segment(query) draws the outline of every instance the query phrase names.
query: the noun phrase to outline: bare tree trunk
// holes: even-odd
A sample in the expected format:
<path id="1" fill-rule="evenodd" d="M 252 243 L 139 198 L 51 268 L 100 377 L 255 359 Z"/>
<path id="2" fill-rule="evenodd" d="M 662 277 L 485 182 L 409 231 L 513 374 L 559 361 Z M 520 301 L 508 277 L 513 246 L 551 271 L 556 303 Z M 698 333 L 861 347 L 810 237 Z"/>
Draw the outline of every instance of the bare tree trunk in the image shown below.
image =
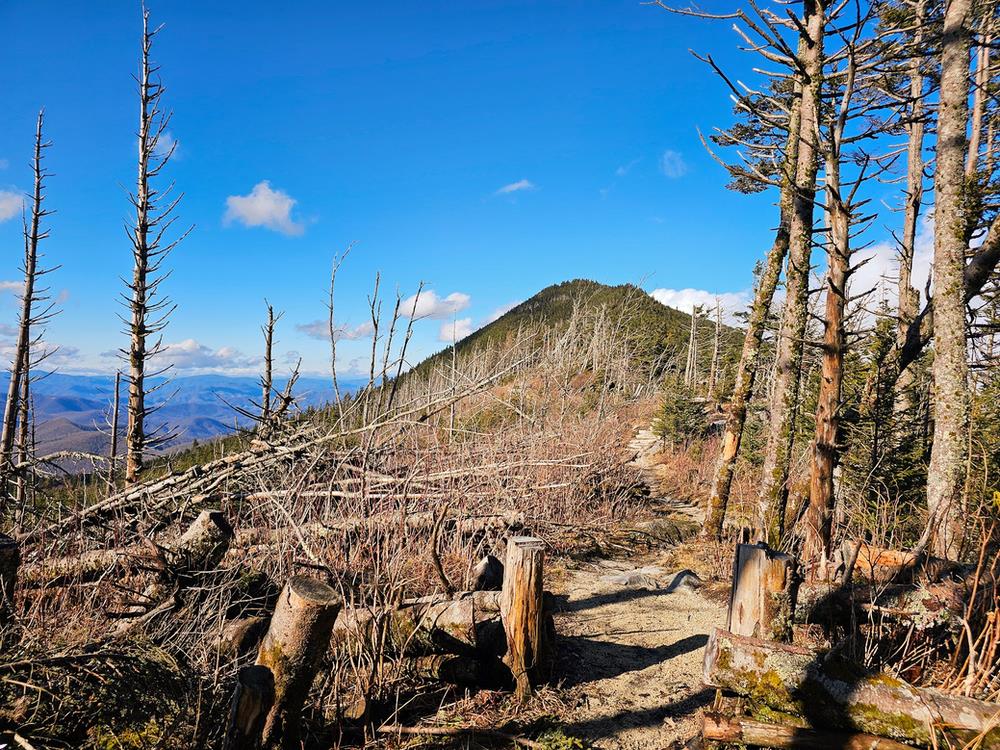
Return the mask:
<path id="1" fill-rule="evenodd" d="M 713 348 L 708 386 L 708 397 L 712 398 L 715 391 L 718 374 L 721 331 L 721 302 L 717 297 L 716 302 L 716 312 L 715 329 L 713 343 Z"/>
<path id="2" fill-rule="evenodd" d="M 715 471 L 704 531 L 706 538 L 720 539 L 730 495 L 736 461 L 743 435 L 747 413 L 758 370 L 761 344 L 771 306 L 789 246 L 789 227 L 793 198 L 793 183 L 798 158 L 801 93 L 796 85 L 797 92 L 792 104 L 782 177 L 782 184 L 779 202 L 779 224 L 773 244 L 767 255 L 763 272 L 758 281 L 736 374 L 735 384 L 722 439 L 720 454 Z"/>
<path id="3" fill-rule="evenodd" d="M 815 417 L 815 435 L 811 465 L 809 503 L 805 518 L 804 560 L 809 564 L 810 574 L 824 579 L 831 546 L 833 509 L 835 501 L 833 472 L 838 460 L 838 437 L 846 339 L 844 322 L 851 257 L 850 235 L 851 221 L 850 199 L 842 194 L 841 173 L 841 147 L 854 87 L 856 65 L 853 52 L 848 57 L 843 95 L 840 110 L 830 130 L 829 142 L 826 147 L 825 181 L 829 230 L 827 242 L 827 274 L 821 372 Z"/>
<path id="4" fill-rule="evenodd" d="M 27 377 L 32 339 L 31 327 L 33 320 L 32 306 L 36 298 L 35 286 L 38 256 L 38 243 L 49 235 L 40 229 L 40 220 L 51 213 L 43 209 L 44 193 L 44 182 L 47 174 L 42 164 L 44 150 L 50 144 L 43 142 L 44 111 L 40 111 L 37 119 L 33 163 L 34 184 L 33 188 L 30 221 L 24 226 L 25 253 L 24 258 L 24 278 L 19 316 L 19 326 L 14 352 L 0 438 L 0 469 L 6 477 L 12 463 L 23 378 Z"/>
<path id="5" fill-rule="evenodd" d="M 158 78 L 158 67 L 151 63 L 150 54 L 153 40 L 159 29 L 149 30 L 149 12 L 144 9 L 140 72 L 138 77 L 140 106 L 136 193 L 129 198 L 135 210 L 135 222 L 129 229 L 133 255 L 133 277 L 129 286 L 129 348 L 127 354 L 129 367 L 126 440 L 126 484 L 135 484 L 143 468 L 147 449 L 164 440 L 162 436 L 157 440 L 147 430 L 146 419 L 153 410 L 146 405 L 146 377 L 163 373 L 147 373 L 148 362 L 162 351 L 162 339 L 150 344 L 148 338 L 162 331 L 173 308 L 168 299 L 157 299 L 159 285 L 166 276 L 158 273 L 165 256 L 188 234 L 163 245 L 164 234 L 173 222 L 172 214 L 180 200 L 180 196 L 169 200 L 165 208 L 159 205 L 169 191 L 159 191 L 150 184 L 172 157 L 176 144 L 161 149 L 161 142 L 171 117 L 158 107 L 164 90 Z"/>
<path id="6" fill-rule="evenodd" d="M 695 386 L 697 375 L 696 371 L 697 365 L 697 318 L 701 310 L 700 306 L 693 305 L 691 315 L 687 358 L 685 372 L 685 385 L 690 388 Z"/>
<path id="7" fill-rule="evenodd" d="M 935 353 L 932 369 L 934 385 L 934 431 L 927 486 L 927 500 L 929 517 L 927 537 L 935 554 L 941 557 L 957 554 L 962 531 L 962 492 L 965 478 L 970 412 L 968 381 L 965 287 L 964 283 L 966 240 L 965 189 L 964 163 L 966 156 L 968 114 L 970 27 L 972 12 L 972 0 L 951 0 L 946 8 L 942 41 L 940 97 L 937 131 L 937 168 L 935 178 L 934 298 L 933 330 Z"/>
<path id="8" fill-rule="evenodd" d="M 32 470 L 27 465 L 29 453 L 29 416 L 31 369 L 30 357 L 28 357 L 22 379 L 19 410 L 17 447 L 17 465 L 22 467 L 17 476 L 16 483 L 16 502 L 18 521 L 18 526 L 23 518 L 26 505 L 28 485 L 28 479 Z"/>
<path id="9" fill-rule="evenodd" d="M 769 415 L 770 428 L 763 467 L 762 487 L 759 498 L 759 521 L 763 539 L 777 548 L 783 535 L 788 491 L 789 467 L 794 436 L 794 423 L 799 399 L 802 352 L 808 314 L 808 290 L 814 222 L 814 206 L 817 170 L 817 130 L 822 89 L 824 57 L 825 7 L 823 0 L 803 0 L 803 27 L 807 38 L 800 52 L 804 78 L 801 103 L 799 149 L 790 223 L 788 266 L 786 272 L 786 298 L 782 319 L 782 334 L 778 341 L 775 380 Z"/>
<path id="10" fill-rule="evenodd" d="M 119 369 L 115 375 L 111 420 L 110 419 L 111 439 L 109 455 L 108 482 L 110 487 L 114 487 L 118 456 L 118 440 L 119 424 L 120 402 L 120 387 L 121 373 Z"/>

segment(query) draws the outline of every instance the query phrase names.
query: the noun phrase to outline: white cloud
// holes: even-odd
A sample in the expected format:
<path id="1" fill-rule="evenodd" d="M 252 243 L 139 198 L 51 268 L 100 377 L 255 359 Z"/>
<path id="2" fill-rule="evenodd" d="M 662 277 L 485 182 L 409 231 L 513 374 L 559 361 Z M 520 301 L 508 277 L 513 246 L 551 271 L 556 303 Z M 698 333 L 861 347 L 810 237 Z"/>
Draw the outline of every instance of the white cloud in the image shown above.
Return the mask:
<path id="1" fill-rule="evenodd" d="M 622 177 L 626 176 L 633 167 L 638 164 L 641 160 L 640 158 L 636 158 L 623 165 L 620 165 L 615 171 L 615 175 L 618 177 Z"/>
<path id="2" fill-rule="evenodd" d="M 463 318 L 443 323 L 440 328 L 439 333 L 439 341 L 449 343 L 456 342 L 466 337 L 472 333 L 472 318 Z"/>
<path id="3" fill-rule="evenodd" d="M 536 189 L 536 186 L 530 181 L 526 179 L 521 179 L 521 180 L 505 185 L 498 189 L 495 193 L 497 195 L 506 195 L 521 191 L 531 191 Z"/>
<path id="4" fill-rule="evenodd" d="M 170 154 L 172 159 L 180 159 L 180 145 L 178 141 L 171 131 L 165 131 L 160 136 L 156 145 L 155 155 L 161 158 Z"/>
<path id="5" fill-rule="evenodd" d="M 20 214 L 25 200 L 19 192 L 4 190 L 0 190 L 0 222 L 6 221 Z"/>
<path id="6" fill-rule="evenodd" d="M 239 370 L 253 367 L 258 364 L 259 358 L 245 355 L 233 347 L 226 346 L 218 349 L 213 349 L 193 339 L 188 339 L 165 345 L 164 350 L 157 360 L 158 367 L 169 364 L 178 370 Z"/>
<path id="7" fill-rule="evenodd" d="M 370 337 L 374 331 L 373 323 L 367 321 L 355 327 L 341 326 L 335 329 L 335 336 L 337 341 L 344 340 L 356 340 Z M 296 330 L 314 339 L 325 341 L 329 341 L 329 321 L 320 319 L 312 322 L 296 325 Z"/>
<path id="8" fill-rule="evenodd" d="M 9 292 L 13 294 L 20 294 L 24 288 L 23 281 L 17 280 L 0 280 L 0 293 Z"/>
<path id="9" fill-rule="evenodd" d="M 706 313 L 715 310 L 717 300 L 721 304 L 723 321 L 729 323 L 736 322 L 735 314 L 744 311 L 750 302 L 750 295 L 748 291 L 730 292 L 723 292 L 717 293 L 704 290 L 689 288 L 679 290 L 660 288 L 650 292 L 650 296 L 662 304 L 684 312 L 690 314 L 695 306 L 701 306 Z"/>
<path id="10" fill-rule="evenodd" d="M 678 152 L 673 150 L 667 149 L 662 154 L 660 160 L 660 169 L 666 177 L 673 179 L 680 178 L 688 172 L 688 167 L 682 155 Z"/>
<path id="11" fill-rule="evenodd" d="M 416 319 L 430 318 L 435 319 L 447 319 L 464 310 L 469 306 L 471 299 L 470 295 L 459 292 L 454 292 L 441 299 L 434 290 L 425 290 L 418 295 L 412 295 L 400 303 L 400 314 L 404 317 L 412 316 Z"/>
<path id="12" fill-rule="evenodd" d="M 304 231 L 304 225 L 291 219 L 291 211 L 297 201 L 281 190 L 275 190 L 270 187 L 269 181 L 265 180 L 257 184 L 247 196 L 230 196 L 226 198 L 227 209 L 223 220 L 226 225 L 236 221 L 248 227 L 264 227 L 290 236 L 301 235 Z"/>
<path id="13" fill-rule="evenodd" d="M 849 290 L 851 295 L 858 295 L 874 290 L 867 305 L 868 309 L 873 309 L 881 299 L 885 299 L 891 306 L 895 306 L 898 300 L 898 277 L 899 269 L 897 243 L 887 241 L 878 243 L 864 250 L 858 251 L 851 264 L 858 268 L 851 277 Z M 911 277 L 913 286 L 919 291 L 923 300 L 933 260 L 933 247 L 934 221 L 930 215 L 926 214 L 921 218 L 915 240 L 913 267 Z M 858 265 L 865 261 L 864 265 Z"/>
<path id="14" fill-rule="evenodd" d="M 505 314 L 521 304 L 522 301 L 515 301 L 499 307 L 494 310 L 487 318 L 484 322 L 484 325 L 491 323 L 497 320 Z"/>

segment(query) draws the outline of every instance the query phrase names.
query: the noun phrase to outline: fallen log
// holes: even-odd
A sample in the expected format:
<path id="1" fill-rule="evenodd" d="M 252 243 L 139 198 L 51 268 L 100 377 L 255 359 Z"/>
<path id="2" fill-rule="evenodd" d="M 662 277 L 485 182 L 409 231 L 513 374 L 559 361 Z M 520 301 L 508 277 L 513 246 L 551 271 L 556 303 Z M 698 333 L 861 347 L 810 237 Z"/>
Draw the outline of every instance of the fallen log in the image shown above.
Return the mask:
<path id="1" fill-rule="evenodd" d="M 983 750 L 1000 749 L 1000 705 L 913 686 L 883 673 L 865 674 L 843 661 L 806 648 L 734 635 L 716 628 L 705 649 L 703 678 L 706 685 L 735 692 L 773 710 L 806 718 L 813 727 L 861 732 L 924 745 L 944 745 L 946 740 L 963 744 L 976 739 Z"/>
<path id="2" fill-rule="evenodd" d="M 889 739 L 868 734 L 834 732 L 766 723 L 746 718 L 724 716 L 710 712 L 704 714 L 702 735 L 704 739 L 733 744 L 761 747 L 797 750 L 828 750 L 833 747 L 842 750 L 913 750 L 910 746 Z"/>
<path id="3" fill-rule="evenodd" d="M 503 655 L 506 644 L 500 616 L 500 592 L 487 591 L 483 592 L 464 592 L 453 598 L 431 596 L 405 601 L 392 609 L 362 608 L 345 608 L 336 621 L 331 642 L 332 647 L 337 647 L 349 641 L 385 646 L 391 653 L 402 655 L 449 654 L 470 655 Z"/>

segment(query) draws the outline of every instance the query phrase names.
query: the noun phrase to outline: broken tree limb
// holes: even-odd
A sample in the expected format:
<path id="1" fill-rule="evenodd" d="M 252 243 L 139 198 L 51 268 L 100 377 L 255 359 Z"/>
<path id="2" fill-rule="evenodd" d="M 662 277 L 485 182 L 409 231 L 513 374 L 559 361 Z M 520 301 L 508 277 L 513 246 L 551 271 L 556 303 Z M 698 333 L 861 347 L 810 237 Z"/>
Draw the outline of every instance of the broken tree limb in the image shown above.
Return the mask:
<path id="1" fill-rule="evenodd" d="M 727 629 L 734 634 L 761 638 L 769 640 L 790 641 L 799 579 L 796 560 L 791 556 L 772 550 L 765 545 L 738 544 L 735 551 L 733 577 L 727 619 Z"/>
<path id="2" fill-rule="evenodd" d="M 195 520 L 169 549 L 172 559 L 171 563 L 176 570 L 189 571 L 205 570 L 214 568 L 221 562 L 234 536 L 234 532 L 224 514 L 219 510 L 202 510 Z"/>
<path id="3" fill-rule="evenodd" d="M 506 635 L 507 651 L 504 661 L 511 670 L 515 681 L 515 694 L 522 703 L 530 697 L 533 683 L 539 679 L 543 663 L 548 657 L 543 612 L 543 568 L 545 544 L 541 539 L 530 537 L 513 537 L 508 542 L 504 577 L 500 600 L 501 617 Z"/>
<path id="4" fill-rule="evenodd" d="M 1000 749 L 1000 705 L 916 687 L 882 673 L 864 674 L 851 665 L 806 648 L 740 636 L 716 628 L 705 649 L 703 678 L 706 685 L 734 692 L 777 711 L 806 718 L 813 727 L 868 733 L 901 741 L 934 746 L 943 745 L 946 739 L 962 744 L 976 739 L 983 750 Z"/>
<path id="5" fill-rule="evenodd" d="M 20 553 L 18 543 L 11 537 L 0 534 L 0 624 L 6 623 L 13 619 L 14 611 L 14 595 L 20 563 Z"/>
<path id="6" fill-rule="evenodd" d="M 321 581 L 305 576 L 295 576 L 288 581 L 281 593 L 268 630 L 258 652 L 257 664 L 268 668 L 273 675 L 275 700 L 264 725 L 263 741 L 264 747 L 279 746 L 297 749 L 302 709 L 321 657 L 328 647 L 333 626 L 342 602 L 336 591 Z"/>
<path id="7" fill-rule="evenodd" d="M 230 714 L 223 750 L 255 750 L 260 747 L 261 738 L 265 720 L 273 704 L 274 698 L 274 679 L 270 669 L 258 664 L 240 668 L 237 679 L 237 683 L 231 703 Z"/>
<path id="8" fill-rule="evenodd" d="M 772 724 L 739 717 L 728 717 L 709 712 L 703 715 L 702 738 L 732 744 L 794 750 L 828 750 L 833 747 L 842 750 L 913 750 L 910 746 L 885 738 L 863 733 L 843 733 Z"/>

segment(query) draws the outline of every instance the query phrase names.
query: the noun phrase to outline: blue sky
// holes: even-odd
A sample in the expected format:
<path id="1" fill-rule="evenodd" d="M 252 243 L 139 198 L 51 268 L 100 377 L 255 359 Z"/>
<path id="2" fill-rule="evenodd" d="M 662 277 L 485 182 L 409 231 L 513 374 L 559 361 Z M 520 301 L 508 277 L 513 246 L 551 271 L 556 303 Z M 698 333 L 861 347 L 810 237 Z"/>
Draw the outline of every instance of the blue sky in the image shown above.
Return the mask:
<path id="1" fill-rule="evenodd" d="M 355 328 L 365 322 L 365 300 L 378 270 L 384 291 L 409 297 L 421 281 L 436 294 L 435 317 L 418 322 L 414 356 L 440 349 L 442 328 L 457 319 L 459 332 L 477 327 L 502 308 L 554 283 L 577 277 L 663 289 L 738 293 L 750 287 L 753 264 L 771 240 L 773 195 L 746 197 L 725 190 L 726 174 L 701 148 L 696 131 L 731 122 L 730 105 L 722 85 L 687 50 L 711 51 L 734 71 L 746 70 L 728 26 L 678 17 L 633 0 L 521 2 L 330 3 L 196 2 L 161 0 L 150 5 L 154 20 L 166 25 L 154 48 L 174 116 L 170 129 L 179 149 L 166 174 L 185 195 L 179 215 L 196 228 L 172 256 L 166 290 L 179 306 L 165 335 L 180 370 L 256 368 L 264 297 L 286 313 L 278 333 L 280 353 L 300 352 L 307 371 L 325 371 L 328 343 L 309 335 L 309 324 L 323 318 L 330 259 L 352 242 L 356 244 L 338 279 L 340 321 Z M 103 354 L 125 343 L 115 301 L 132 261 L 122 227 L 134 172 L 137 105 L 133 82 L 140 28 L 137 1 L 49 2 L 6 1 L 0 9 L 5 117 L 0 119 L 0 191 L 23 192 L 30 187 L 29 159 L 36 111 L 46 108 L 52 234 L 44 247 L 50 262 L 63 265 L 50 279 L 65 300 L 47 338 L 63 348 L 60 370 L 110 370 L 116 363 Z M 0 224 L 0 280 L 17 280 L 21 251 L 20 220 L 14 215 Z M 344 370 L 371 345 L 360 339 L 341 343 Z M 1 295 L 0 323 L 14 323 L 14 295 Z"/>

